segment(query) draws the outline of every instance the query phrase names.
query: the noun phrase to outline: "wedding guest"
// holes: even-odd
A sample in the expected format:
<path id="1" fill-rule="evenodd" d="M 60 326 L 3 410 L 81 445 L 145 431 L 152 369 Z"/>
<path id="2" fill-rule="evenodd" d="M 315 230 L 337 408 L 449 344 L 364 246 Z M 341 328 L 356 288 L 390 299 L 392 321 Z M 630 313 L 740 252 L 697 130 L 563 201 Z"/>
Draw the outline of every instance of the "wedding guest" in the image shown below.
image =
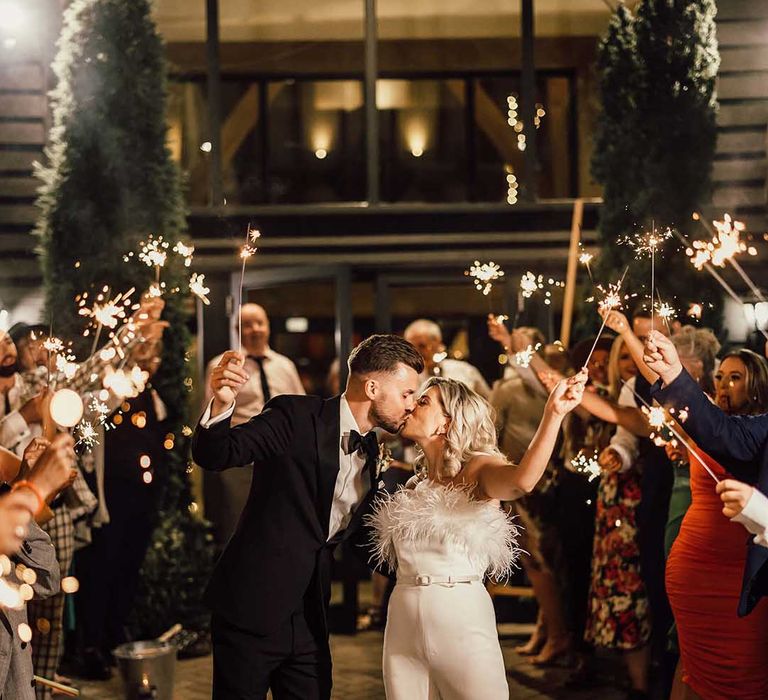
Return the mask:
<path id="1" fill-rule="evenodd" d="M 589 598 L 589 611 L 585 636 L 587 641 L 595 647 L 616 650 L 622 654 L 629 676 L 631 689 L 629 698 L 645 698 L 648 690 L 649 646 L 651 625 L 647 593 L 641 575 L 636 514 L 641 495 L 637 458 L 637 438 L 620 426 L 608 446 L 600 454 L 601 473 L 598 483 L 595 529 L 592 559 L 592 576 Z M 609 396 L 623 405 L 634 405 L 633 395 L 622 383 L 634 380 L 637 368 L 623 338 L 619 336 L 613 342 L 608 364 Z"/>
<path id="2" fill-rule="evenodd" d="M 723 517 L 713 475 L 721 482 L 735 478 L 757 478 L 757 459 L 765 459 L 765 413 L 768 408 L 768 365 L 763 358 L 746 349 L 726 354 L 715 376 L 717 406 L 709 402 L 688 372 L 684 370 L 674 345 L 658 333 L 652 333 L 646 345 L 646 364 L 660 376 L 662 384 L 654 387 L 655 398 L 669 407 L 689 412 L 683 427 L 695 442 L 690 453 L 692 504 L 687 511 L 669 557 L 666 583 L 678 630 L 681 660 L 672 696 L 673 700 L 691 697 L 765 698 L 768 694 L 768 601 L 761 600 L 760 568 L 767 550 L 752 543 L 749 552 L 744 549 L 744 529 Z"/>
<path id="3" fill-rule="evenodd" d="M 568 651 L 571 643 L 563 609 L 562 594 L 557 578 L 563 562 L 556 517 L 555 498 L 557 483 L 557 467 L 551 459 L 545 472 L 532 493 L 515 501 L 511 507 L 522 525 L 520 545 L 529 555 L 520 561 L 531 584 L 539 607 L 536 628 L 528 642 L 515 648 L 516 653 L 531 657 L 534 664 L 547 663 Z M 495 411 L 500 451 L 513 463 L 518 463 L 527 450 L 542 417 L 549 393 L 531 368 L 510 362 L 504 378 L 495 383 L 489 401 Z M 514 357 L 514 353 L 543 344 L 543 335 L 536 328 L 518 328 L 510 332 L 494 318 L 489 317 L 489 336 L 502 345 L 509 356 Z"/>
<path id="4" fill-rule="evenodd" d="M 289 358 L 274 351 L 270 346 L 270 323 L 266 310 L 258 304 L 245 303 L 240 310 L 240 320 L 242 335 L 242 354 L 246 357 L 244 369 L 250 375 L 250 379 L 238 394 L 232 421 L 233 426 L 244 423 L 260 413 L 268 399 L 285 394 L 304 395 L 305 391 L 295 365 Z M 252 467 L 218 473 L 204 472 L 205 506 L 206 516 L 213 524 L 217 546 L 223 547 L 234 532 L 246 502 L 252 478 Z M 212 397 L 210 386 L 210 375 L 221 359 L 220 354 L 208 363 L 205 383 L 206 389 L 205 402 L 206 406 Z"/>
<path id="5" fill-rule="evenodd" d="M 490 394 L 490 388 L 480 372 L 468 362 L 447 357 L 442 357 L 445 352 L 440 326 L 432 320 L 424 319 L 417 319 L 408 325 L 403 334 L 405 339 L 416 347 L 424 362 L 425 368 L 420 380 L 425 381 L 431 376 L 439 376 L 460 381 L 482 396 L 487 399 Z"/>

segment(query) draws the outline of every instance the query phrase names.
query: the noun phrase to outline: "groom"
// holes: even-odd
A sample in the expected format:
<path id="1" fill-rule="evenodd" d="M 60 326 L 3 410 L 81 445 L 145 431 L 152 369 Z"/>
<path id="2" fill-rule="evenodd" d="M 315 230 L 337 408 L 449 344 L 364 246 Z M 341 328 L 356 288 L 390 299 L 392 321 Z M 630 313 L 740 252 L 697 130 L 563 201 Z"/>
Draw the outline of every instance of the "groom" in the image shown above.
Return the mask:
<path id="1" fill-rule="evenodd" d="M 248 500 L 236 529 L 218 563 L 204 597 L 211 610 L 214 654 L 213 700 L 263 699 L 270 688 L 276 700 L 291 698 L 305 700 L 330 698 L 332 679 L 327 623 L 333 547 L 355 531 L 378 489 L 376 467 L 378 448 L 374 426 L 396 434 L 412 407 L 424 362 L 414 347 L 395 335 L 373 335 L 358 345 L 349 356 L 349 377 L 344 394 L 328 400 L 310 396 L 283 395 L 270 400 L 261 414 L 234 428 L 229 427 L 236 394 L 249 377 L 242 367 L 242 355 L 232 351 L 225 353 L 211 375 L 212 398 L 195 431 L 192 448 L 194 461 L 205 469 L 216 471 L 255 464 Z"/>

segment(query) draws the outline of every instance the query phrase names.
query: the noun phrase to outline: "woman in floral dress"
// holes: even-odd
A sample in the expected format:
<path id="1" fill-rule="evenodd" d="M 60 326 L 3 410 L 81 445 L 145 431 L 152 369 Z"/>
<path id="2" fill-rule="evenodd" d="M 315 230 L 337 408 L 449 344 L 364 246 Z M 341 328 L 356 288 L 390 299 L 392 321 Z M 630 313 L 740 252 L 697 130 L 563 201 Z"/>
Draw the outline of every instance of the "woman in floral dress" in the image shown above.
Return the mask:
<path id="1" fill-rule="evenodd" d="M 647 691 L 649 655 L 648 643 L 651 629 L 648 600 L 641 576 L 636 511 L 641 499 L 640 475 L 636 467 L 637 438 L 620 426 L 610 444 L 599 457 L 602 468 L 598 490 L 588 619 L 585 639 L 594 646 L 622 651 L 632 687 L 630 697 L 644 697 Z M 631 381 L 637 370 L 622 337 L 614 339 L 609 361 L 609 382 L 611 396 L 623 405 L 635 405 L 631 390 L 623 386 L 622 381 Z"/>

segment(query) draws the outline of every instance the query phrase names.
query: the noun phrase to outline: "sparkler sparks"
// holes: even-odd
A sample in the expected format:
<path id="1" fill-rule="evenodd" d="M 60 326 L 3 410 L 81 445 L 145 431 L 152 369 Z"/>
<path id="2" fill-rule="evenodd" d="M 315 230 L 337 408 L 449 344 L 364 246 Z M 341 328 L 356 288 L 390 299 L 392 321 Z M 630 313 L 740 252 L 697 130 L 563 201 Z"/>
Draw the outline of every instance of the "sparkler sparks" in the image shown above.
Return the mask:
<path id="1" fill-rule="evenodd" d="M 576 457 L 571 460 L 571 464 L 577 472 L 585 474 L 588 476 L 588 481 L 591 482 L 596 478 L 600 477 L 602 471 L 597 458 L 597 451 L 590 457 L 588 457 L 580 450 Z"/>
<path id="2" fill-rule="evenodd" d="M 98 433 L 93 424 L 87 421 L 83 421 L 76 427 L 76 435 L 77 439 L 75 445 L 84 445 L 88 450 L 99 444 L 98 437 Z"/>
<path id="3" fill-rule="evenodd" d="M 129 373 L 120 368 L 116 370 L 107 366 L 105 375 L 102 381 L 103 388 L 110 390 L 113 394 L 119 398 L 128 398 L 135 397 L 144 390 L 149 374 L 141 370 L 138 366 L 134 366 Z"/>
<path id="4" fill-rule="evenodd" d="M 654 226 L 651 230 L 629 235 L 619 239 L 619 243 L 626 245 L 632 249 L 635 253 L 635 257 L 639 259 L 646 256 L 653 257 L 663 243 L 672 237 L 673 233 L 672 229 L 668 227 L 662 231 L 658 230 Z"/>
<path id="5" fill-rule="evenodd" d="M 50 353 L 60 353 L 64 348 L 64 344 L 61 339 L 56 337 L 50 336 L 43 343 L 43 348 Z"/>
<path id="6" fill-rule="evenodd" d="M 210 293 L 210 288 L 205 286 L 205 275 L 201 274 L 193 273 L 189 281 L 189 290 L 198 297 L 204 304 L 209 305 L 210 302 L 207 295 Z"/>
<path id="7" fill-rule="evenodd" d="M 529 367 L 534 355 L 541 347 L 541 343 L 537 343 L 535 347 L 529 344 L 525 350 L 520 351 L 515 354 L 515 363 L 519 366 L 525 368 Z"/>
<path id="8" fill-rule="evenodd" d="M 109 287 L 105 286 L 96 297 L 92 306 L 88 308 L 88 292 L 85 292 L 77 297 L 79 315 L 89 318 L 95 326 L 98 337 L 101 327 L 115 329 L 120 322 L 126 319 L 127 313 L 131 307 L 131 296 L 136 288 L 131 288 L 127 292 L 116 295 L 113 299 L 109 299 Z M 92 330 L 89 328 L 82 334 L 87 337 Z"/>
<path id="9" fill-rule="evenodd" d="M 546 287 L 565 288 L 565 283 L 550 277 L 545 279 L 544 275 L 536 275 L 529 270 L 521 277 L 520 284 L 520 295 L 524 298 L 530 298 L 536 293 Z M 549 288 L 545 293 L 545 305 L 551 305 L 552 292 Z"/>
<path id="10" fill-rule="evenodd" d="M 475 260 L 473 265 L 464 274 L 472 278 L 476 289 L 485 296 L 489 295 L 493 287 L 493 283 L 505 275 L 504 271 L 493 261 L 481 264 L 479 261 Z"/>
<path id="11" fill-rule="evenodd" d="M 151 267 L 160 268 L 165 265 L 167 258 L 167 250 L 170 244 L 160 236 L 156 238 L 150 235 L 147 242 L 140 242 L 141 247 L 138 256 L 140 261 Z"/>
<path id="12" fill-rule="evenodd" d="M 189 246 L 182 242 L 183 241 L 178 241 L 172 250 L 184 259 L 184 267 L 190 267 L 192 262 L 195 249 L 194 246 Z"/>
<path id="13" fill-rule="evenodd" d="M 702 317 L 703 311 L 703 307 L 701 303 L 690 303 L 686 315 L 691 318 L 699 321 Z"/>

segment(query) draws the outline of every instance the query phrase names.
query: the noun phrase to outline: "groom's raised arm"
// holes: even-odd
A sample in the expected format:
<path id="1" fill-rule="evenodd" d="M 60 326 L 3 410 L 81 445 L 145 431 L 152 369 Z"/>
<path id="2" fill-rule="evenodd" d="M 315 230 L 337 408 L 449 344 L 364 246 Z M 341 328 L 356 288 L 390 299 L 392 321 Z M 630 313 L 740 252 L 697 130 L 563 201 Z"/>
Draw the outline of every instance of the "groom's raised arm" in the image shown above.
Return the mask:
<path id="1" fill-rule="evenodd" d="M 212 471 L 221 471 L 228 468 L 247 465 L 255 461 L 264 461 L 283 453 L 291 443 L 293 433 L 292 408 L 292 398 L 288 396 L 279 396 L 269 401 L 262 412 L 245 423 L 231 428 L 231 412 L 219 421 L 205 421 L 206 415 L 198 422 L 192 439 L 192 455 L 195 462 L 204 469 Z"/>

